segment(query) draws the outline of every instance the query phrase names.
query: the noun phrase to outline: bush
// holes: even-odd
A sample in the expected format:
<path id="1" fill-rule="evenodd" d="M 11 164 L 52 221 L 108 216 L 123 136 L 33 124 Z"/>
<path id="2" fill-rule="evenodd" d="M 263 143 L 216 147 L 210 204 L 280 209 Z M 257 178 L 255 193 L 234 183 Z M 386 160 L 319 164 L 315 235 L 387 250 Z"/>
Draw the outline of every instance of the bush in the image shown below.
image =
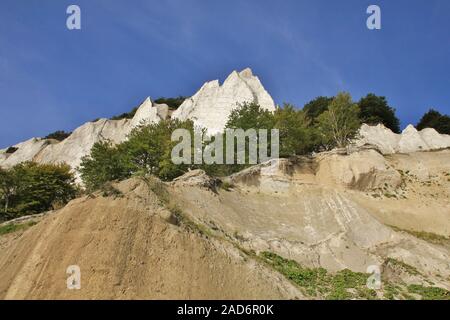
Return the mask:
<path id="1" fill-rule="evenodd" d="M 175 98 L 168 98 L 162 97 L 156 100 L 155 99 L 155 103 L 160 104 L 166 104 L 168 105 L 170 109 L 174 110 L 178 108 L 186 99 L 188 97 L 181 96 L 179 96 Z"/>
<path id="2" fill-rule="evenodd" d="M 400 124 L 398 119 L 395 114 L 395 109 L 389 106 L 385 97 L 375 95 L 371 93 L 365 97 L 360 100 L 358 104 L 360 110 L 359 115 L 361 122 L 372 125 L 382 124 L 396 133 L 400 133 Z"/>
<path id="3" fill-rule="evenodd" d="M 44 138 L 47 139 L 54 139 L 59 141 L 63 141 L 64 140 L 71 135 L 71 132 L 67 132 L 59 130 L 52 133 L 51 133 Z"/>
<path id="4" fill-rule="evenodd" d="M 0 202 L 2 209 L 2 220 L 6 220 L 29 214 L 43 212 L 54 208 L 54 205 L 58 203 L 66 203 L 75 197 L 77 190 L 74 181 L 74 177 L 68 165 L 60 164 L 62 165 L 39 164 L 32 162 L 26 162 L 17 165 L 8 170 L 0 169 Z"/>
<path id="5" fill-rule="evenodd" d="M 450 134 L 450 117 L 447 115 L 443 115 L 437 111 L 432 109 L 431 109 L 426 113 L 424 115 L 420 121 L 417 125 L 417 130 L 422 130 L 426 128 L 433 128 L 437 131 L 442 134 Z"/>

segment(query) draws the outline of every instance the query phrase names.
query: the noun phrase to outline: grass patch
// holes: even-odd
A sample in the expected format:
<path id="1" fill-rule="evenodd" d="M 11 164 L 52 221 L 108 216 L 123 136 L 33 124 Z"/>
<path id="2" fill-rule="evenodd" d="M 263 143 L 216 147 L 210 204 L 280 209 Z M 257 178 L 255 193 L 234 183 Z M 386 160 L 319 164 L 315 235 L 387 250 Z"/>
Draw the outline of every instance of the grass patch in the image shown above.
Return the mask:
<path id="1" fill-rule="evenodd" d="M 414 267 L 399 260 L 392 258 L 387 258 L 385 261 L 385 265 L 395 267 L 397 267 L 403 270 L 411 275 L 421 275 L 421 273 Z"/>
<path id="2" fill-rule="evenodd" d="M 420 285 L 412 284 L 414 285 L 409 285 L 407 288 L 409 293 L 420 295 L 423 300 L 450 300 L 450 291 L 441 288 L 435 287 L 427 287 Z"/>
<path id="3" fill-rule="evenodd" d="M 223 181 L 220 185 L 219 187 L 224 190 L 226 191 L 230 191 L 235 187 L 233 183 L 227 181 Z"/>
<path id="4" fill-rule="evenodd" d="M 173 200 L 168 191 L 165 184 L 158 179 L 151 177 L 141 177 L 146 184 L 149 188 L 158 198 L 159 204 L 164 207 L 177 219 L 178 225 L 182 225 L 191 231 L 196 232 L 206 237 L 215 237 L 214 233 L 207 227 L 201 224 L 197 223 L 191 219 L 185 214 L 183 212 L 179 205 Z"/>
<path id="5" fill-rule="evenodd" d="M 449 243 L 450 241 L 450 237 L 447 237 L 433 233 L 427 232 L 408 230 L 399 228 L 394 226 L 389 226 L 394 230 L 400 232 L 404 232 L 409 234 L 417 238 L 436 244 L 442 244 Z"/>
<path id="6" fill-rule="evenodd" d="M 32 221 L 30 222 L 19 224 L 20 223 L 15 224 L 13 223 L 2 226 L 0 226 L 0 236 L 3 235 L 16 232 L 19 231 L 23 231 L 27 229 L 32 226 L 37 224 L 37 222 Z"/>
<path id="7" fill-rule="evenodd" d="M 367 288 L 366 284 L 370 275 L 351 271 L 346 269 L 333 274 L 328 273 L 326 269 L 322 268 L 307 268 L 303 267 L 293 260 L 285 259 L 271 252 L 264 252 L 260 254 L 260 258 L 297 285 L 309 296 L 320 298 L 324 297 L 330 300 L 368 299 L 377 299 L 376 291 Z"/>

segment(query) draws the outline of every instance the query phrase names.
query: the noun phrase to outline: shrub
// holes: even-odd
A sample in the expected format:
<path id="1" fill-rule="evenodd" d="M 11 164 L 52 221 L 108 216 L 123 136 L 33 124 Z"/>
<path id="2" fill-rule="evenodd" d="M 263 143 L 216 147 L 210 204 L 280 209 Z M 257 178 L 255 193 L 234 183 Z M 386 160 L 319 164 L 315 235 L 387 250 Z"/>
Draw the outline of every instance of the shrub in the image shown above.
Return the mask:
<path id="1" fill-rule="evenodd" d="M 382 124 L 396 133 L 400 133 L 400 123 L 398 119 L 395 114 L 395 109 L 389 106 L 385 97 L 375 95 L 371 93 L 365 97 L 361 98 L 358 104 L 360 110 L 359 115 L 361 122 L 372 125 Z"/>
<path id="2" fill-rule="evenodd" d="M 63 141 L 64 140 L 71 135 L 71 132 L 67 132 L 59 130 L 52 133 L 51 133 L 44 138 L 47 139 L 54 139 L 59 141 Z"/>
<path id="3" fill-rule="evenodd" d="M 186 99 L 188 97 L 181 96 L 179 96 L 175 98 L 168 98 L 162 97 L 156 100 L 155 99 L 155 103 L 160 104 L 166 104 L 170 107 L 169 108 L 173 110 L 178 108 Z"/>

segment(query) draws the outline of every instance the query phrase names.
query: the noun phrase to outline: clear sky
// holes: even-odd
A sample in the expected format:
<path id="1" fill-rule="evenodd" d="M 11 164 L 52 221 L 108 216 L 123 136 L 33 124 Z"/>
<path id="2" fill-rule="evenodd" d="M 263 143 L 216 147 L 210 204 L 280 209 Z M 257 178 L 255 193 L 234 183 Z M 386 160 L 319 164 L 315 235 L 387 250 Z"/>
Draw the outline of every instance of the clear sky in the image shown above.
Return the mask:
<path id="1" fill-rule="evenodd" d="M 424 112 L 433 107 L 444 113 L 450 113 L 450 0 L 343 0 L 339 1 L 321 0 L 172 0 L 168 1 L 110 0 L 0 0 L 0 148 L 37 136 L 43 136 L 58 129 L 71 130 L 87 121 L 128 111 L 146 97 L 192 95 L 205 81 L 224 78 L 234 69 L 252 68 L 277 103 L 289 102 L 300 107 L 318 95 L 333 95 L 342 90 L 350 92 L 355 100 L 370 92 L 387 97 L 390 104 L 396 108 L 403 127 L 409 123 L 416 123 Z M 366 28 L 366 9 L 371 4 L 380 5 L 382 12 L 382 30 L 371 31 Z M 82 30 L 70 31 L 66 28 L 66 9 L 72 3 L 81 7 Z"/>

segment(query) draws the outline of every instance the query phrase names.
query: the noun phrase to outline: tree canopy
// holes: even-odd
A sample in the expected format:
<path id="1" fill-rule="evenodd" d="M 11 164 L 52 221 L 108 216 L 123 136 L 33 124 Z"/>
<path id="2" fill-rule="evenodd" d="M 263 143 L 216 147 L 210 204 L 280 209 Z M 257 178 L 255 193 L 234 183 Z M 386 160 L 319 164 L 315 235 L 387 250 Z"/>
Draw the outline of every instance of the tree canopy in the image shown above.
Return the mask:
<path id="1" fill-rule="evenodd" d="M 399 120 L 396 116 L 395 109 L 389 106 L 387 101 L 385 97 L 379 96 L 370 93 L 365 97 L 361 98 L 358 104 L 360 111 L 359 115 L 361 122 L 372 125 L 382 124 L 396 133 L 400 133 L 400 124 Z"/>
<path id="2" fill-rule="evenodd" d="M 417 129 L 420 130 L 427 128 L 433 128 L 437 131 L 442 134 L 450 134 L 450 116 L 446 115 L 443 115 L 439 112 L 431 108 L 427 113 L 425 113 L 417 125 Z"/>

